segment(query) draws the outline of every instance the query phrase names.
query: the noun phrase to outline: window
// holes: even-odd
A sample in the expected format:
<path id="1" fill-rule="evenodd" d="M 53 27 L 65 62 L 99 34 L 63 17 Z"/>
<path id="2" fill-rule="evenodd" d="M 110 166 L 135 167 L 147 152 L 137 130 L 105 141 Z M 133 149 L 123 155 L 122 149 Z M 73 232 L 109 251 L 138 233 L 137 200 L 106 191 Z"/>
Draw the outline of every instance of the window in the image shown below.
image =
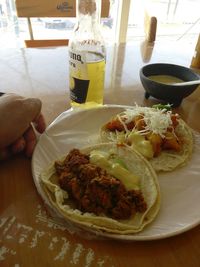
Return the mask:
<path id="1" fill-rule="evenodd" d="M 200 16 L 199 12 L 200 8 L 200 0 L 131 0 L 130 3 L 129 17 L 126 41 L 144 40 L 144 12 L 146 8 L 151 14 L 156 16 L 158 21 L 156 40 L 177 40 L 181 39 L 187 42 L 196 42 L 200 31 Z M 0 0 L 0 47 L 24 47 L 24 39 L 29 39 L 27 20 L 22 18 L 18 19 L 16 14 L 15 5 L 15 0 Z M 59 39 L 57 38 L 69 39 L 76 20 L 75 18 L 34 18 L 32 22 L 35 39 L 46 38 Z M 117 19 L 120 13 L 120 0 L 110 0 L 110 17 L 102 20 L 103 34 L 107 43 L 112 43 L 116 41 L 116 37 Z M 126 4 L 126 1 L 121 2 Z"/>
<path id="2" fill-rule="evenodd" d="M 129 17 L 127 36 L 127 41 L 132 41 L 137 40 L 144 39 L 144 13 L 146 9 L 149 14 L 157 17 L 157 31 L 156 40 L 161 40 L 173 41 L 182 39 L 187 42 L 196 42 L 198 35 L 200 31 L 200 1 L 198 0 L 145 0 L 132 0 L 131 3 Z"/>
<path id="3" fill-rule="evenodd" d="M 0 12 L 1 16 L 0 23 L 0 47 L 24 47 L 24 39 L 30 39 L 29 35 L 27 19 L 25 18 L 17 18 L 14 0 L 0 0 Z M 76 18 L 32 18 L 31 21 L 34 35 L 34 39 L 70 39 L 74 26 L 76 22 Z M 118 1 L 114 0 L 110 0 L 110 17 L 101 19 L 102 29 L 103 34 L 105 38 L 108 43 L 113 42 L 115 33 L 115 29 L 116 21 L 118 6 Z"/>

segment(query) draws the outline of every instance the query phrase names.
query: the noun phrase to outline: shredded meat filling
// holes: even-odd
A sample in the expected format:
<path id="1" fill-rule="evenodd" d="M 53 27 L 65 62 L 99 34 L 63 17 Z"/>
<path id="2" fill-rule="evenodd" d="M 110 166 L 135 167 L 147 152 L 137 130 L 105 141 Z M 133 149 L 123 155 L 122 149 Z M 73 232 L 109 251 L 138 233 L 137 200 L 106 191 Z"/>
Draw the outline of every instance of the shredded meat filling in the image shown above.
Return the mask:
<path id="1" fill-rule="evenodd" d="M 109 174 L 101 168 L 89 162 L 89 156 L 81 153 L 78 149 L 72 149 L 63 162 L 55 162 L 55 168 L 59 178 L 60 187 L 68 192 L 69 196 L 75 203 L 78 209 L 84 212 L 91 212 L 97 215 L 103 214 L 115 219 L 128 219 L 137 212 L 143 212 L 148 208 L 140 190 L 127 190 L 119 179 L 117 179 Z"/>

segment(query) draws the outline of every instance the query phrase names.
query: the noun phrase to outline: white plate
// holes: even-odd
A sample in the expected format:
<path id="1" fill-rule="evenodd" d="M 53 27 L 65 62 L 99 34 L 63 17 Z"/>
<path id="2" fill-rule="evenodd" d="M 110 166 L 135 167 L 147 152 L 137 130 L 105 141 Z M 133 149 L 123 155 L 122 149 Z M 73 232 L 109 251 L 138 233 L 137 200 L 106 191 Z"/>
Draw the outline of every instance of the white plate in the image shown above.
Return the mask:
<path id="1" fill-rule="evenodd" d="M 198 200 L 200 196 L 200 139 L 199 134 L 195 134 L 195 146 L 193 155 L 189 163 L 185 166 L 172 172 L 162 174 L 158 176 L 161 190 L 161 208 L 159 213 L 154 222 L 149 225 L 140 233 L 132 235 L 119 235 L 100 233 L 100 235 L 117 239 L 130 240 L 149 240 L 165 238 L 179 234 L 188 230 L 194 227 L 200 223 L 200 209 Z M 45 201 L 49 204 L 43 191 L 40 185 L 40 175 L 41 171 L 48 167 L 51 162 L 67 154 L 68 151 L 73 148 L 80 148 L 83 146 L 98 142 L 100 127 L 114 115 L 128 107 L 123 106 L 110 105 L 93 109 L 74 111 L 70 110 L 63 113 L 49 126 L 44 134 L 40 138 L 33 155 L 32 162 L 32 170 L 35 184 L 39 193 Z"/>

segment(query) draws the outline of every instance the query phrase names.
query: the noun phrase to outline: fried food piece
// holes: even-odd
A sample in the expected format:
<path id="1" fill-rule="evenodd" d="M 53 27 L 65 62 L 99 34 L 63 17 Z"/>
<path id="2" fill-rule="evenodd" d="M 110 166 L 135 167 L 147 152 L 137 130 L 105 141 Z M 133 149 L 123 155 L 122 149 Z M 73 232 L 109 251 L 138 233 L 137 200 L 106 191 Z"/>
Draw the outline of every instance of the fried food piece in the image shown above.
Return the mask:
<path id="1" fill-rule="evenodd" d="M 167 131 L 165 135 L 165 137 L 163 141 L 163 148 L 166 149 L 170 149 L 175 151 L 179 151 L 181 150 L 181 146 L 180 142 L 172 132 Z"/>
<path id="2" fill-rule="evenodd" d="M 179 119 L 179 115 L 177 114 L 171 114 L 171 118 L 173 127 L 174 128 L 179 124 L 178 119 Z"/>
<path id="3" fill-rule="evenodd" d="M 112 121 L 107 123 L 106 125 L 106 129 L 108 129 L 110 131 L 117 131 L 121 132 L 125 130 L 125 128 L 123 124 L 121 123 L 119 119 L 115 119 L 115 120 L 113 119 Z M 135 123 L 136 122 L 132 121 L 128 123 L 123 122 L 126 124 L 126 128 L 129 130 L 131 130 L 135 127 Z"/>
<path id="4" fill-rule="evenodd" d="M 142 115 L 137 115 L 139 116 L 135 116 L 134 120 L 135 126 L 136 129 L 139 130 L 139 131 L 144 129 L 146 125 L 146 124 L 144 120 L 144 116 Z"/>
<path id="5" fill-rule="evenodd" d="M 116 120 L 112 120 L 112 121 L 107 123 L 106 125 L 106 129 L 108 129 L 110 131 L 117 131 L 115 130 L 120 131 L 124 131 L 124 127 L 122 123 L 117 119 Z"/>
<path id="6" fill-rule="evenodd" d="M 149 140 L 153 148 L 154 153 L 154 157 L 158 156 L 160 153 L 162 149 L 162 145 L 163 141 L 161 136 L 159 134 L 153 133 L 151 133 L 146 136 L 147 140 Z"/>

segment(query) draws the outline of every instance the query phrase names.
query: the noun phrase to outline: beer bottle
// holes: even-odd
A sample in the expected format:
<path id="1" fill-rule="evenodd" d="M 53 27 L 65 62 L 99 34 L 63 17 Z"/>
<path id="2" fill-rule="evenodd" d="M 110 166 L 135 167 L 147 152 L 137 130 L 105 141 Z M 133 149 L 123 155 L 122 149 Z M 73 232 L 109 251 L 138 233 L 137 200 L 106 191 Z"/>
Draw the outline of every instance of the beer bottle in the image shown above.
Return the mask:
<path id="1" fill-rule="evenodd" d="M 69 82 L 71 103 L 72 107 L 91 107 L 103 104 L 104 84 L 105 68 L 105 55 L 106 55 L 104 42 L 101 34 L 100 27 L 101 4 L 101 0 L 76 0 L 76 12 L 78 20 L 74 30 L 73 35 L 69 43 Z"/>

